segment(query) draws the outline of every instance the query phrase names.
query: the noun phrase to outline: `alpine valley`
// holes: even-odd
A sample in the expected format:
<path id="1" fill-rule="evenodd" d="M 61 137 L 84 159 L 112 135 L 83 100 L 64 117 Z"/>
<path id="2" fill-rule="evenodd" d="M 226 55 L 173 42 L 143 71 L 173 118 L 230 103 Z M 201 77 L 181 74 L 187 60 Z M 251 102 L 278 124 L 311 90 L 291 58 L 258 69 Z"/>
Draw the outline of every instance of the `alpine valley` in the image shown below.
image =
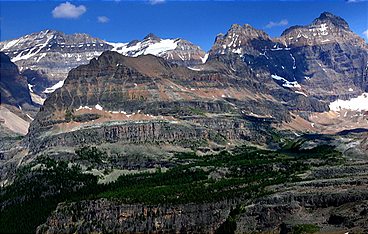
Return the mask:
<path id="1" fill-rule="evenodd" d="M 368 233 L 368 46 L 365 40 L 353 32 L 345 20 L 325 11 L 308 25 L 291 27 L 285 30 L 280 37 L 274 38 L 248 24 L 243 25 L 233 24 L 226 33 L 218 34 L 211 49 L 207 52 L 183 38 L 163 39 L 151 33 L 141 40 L 134 40 L 128 43 L 109 42 L 84 34 L 68 34 L 50 29 L 0 43 L 1 66 L 0 145 L 0 233 L 257 233 Z"/>

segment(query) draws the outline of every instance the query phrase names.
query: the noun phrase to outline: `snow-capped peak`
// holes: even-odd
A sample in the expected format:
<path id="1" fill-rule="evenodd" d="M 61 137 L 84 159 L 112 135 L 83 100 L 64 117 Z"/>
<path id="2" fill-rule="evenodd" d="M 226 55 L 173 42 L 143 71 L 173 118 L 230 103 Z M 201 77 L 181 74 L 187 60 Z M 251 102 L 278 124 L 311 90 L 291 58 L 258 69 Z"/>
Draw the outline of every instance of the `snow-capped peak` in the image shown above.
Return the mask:
<path id="1" fill-rule="evenodd" d="M 150 54 L 158 56 L 167 51 L 176 49 L 178 45 L 179 40 L 175 39 L 161 39 L 153 34 L 149 34 L 141 41 L 134 41 L 130 43 L 109 43 L 113 48 L 112 50 L 127 56 L 136 57 L 136 56 Z"/>

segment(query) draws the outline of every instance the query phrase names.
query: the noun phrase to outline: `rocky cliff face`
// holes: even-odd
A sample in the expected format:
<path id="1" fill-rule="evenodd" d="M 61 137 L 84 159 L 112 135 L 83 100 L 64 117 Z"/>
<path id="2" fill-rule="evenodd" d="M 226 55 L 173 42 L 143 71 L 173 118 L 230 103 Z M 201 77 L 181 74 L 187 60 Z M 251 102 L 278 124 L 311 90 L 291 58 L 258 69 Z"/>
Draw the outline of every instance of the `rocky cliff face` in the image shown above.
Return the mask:
<path id="1" fill-rule="evenodd" d="M 5 104 L 9 104 L 15 106 L 21 106 L 25 104 L 32 105 L 31 97 L 28 90 L 28 86 L 26 78 L 20 75 L 18 68 L 15 64 L 11 62 L 9 57 L 0 51 L 0 73 L 1 77 L 0 84 L 1 96 L 0 103 Z"/>
<path id="2" fill-rule="evenodd" d="M 189 204 L 173 206 L 146 206 L 139 204 L 122 204 L 118 201 L 112 202 L 105 199 L 90 202 L 76 203 L 66 206 L 60 205 L 57 211 L 55 211 L 54 216 L 49 218 L 48 223 L 38 228 L 37 233 L 55 233 L 92 232 L 103 233 L 109 230 L 113 232 L 127 233 L 162 232 L 202 233 L 215 232 L 226 219 L 231 210 L 232 203 L 227 201 L 211 204 Z M 102 226 L 98 227 L 95 225 L 104 219 Z M 76 222 L 75 224 L 71 224 L 71 215 Z M 84 220 L 91 224 L 86 225 L 82 220 Z M 48 226 L 50 222 L 53 226 Z M 78 211 L 78 213 L 73 212 Z"/>
<path id="3" fill-rule="evenodd" d="M 225 35 L 219 35 L 209 53 L 209 59 L 219 56 L 239 55 L 245 63 L 254 69 L 261 69 L 269 73 L 275 82 L 286 88 L 301 88 L 306 95 L 311 95 L 321 99 L 335 99 L 339 97 L 345 98 L 362 93 L 366 90 L 368 47 L 364 40 L 351 31 L 347 23 L 341 18 L 330 13 L 324 12 L 312 24 L 305 26 L 294 26 L 286 30 L 280 38 L 270 38 L 267 34 L 248 25 L 233 25 Z"/>
<path id="4" fill-rule="evenodd" d="M 273 122 L 278 122 L 290 119 L 288 111 L 292 110 L 311 111 L 323 111 L 327 109 L 326 104 L 282 88 L 278 86 L 270 80 L 263 83 L 256 80 L 256 74 L 239 65 L 239 74 L 229 73 L 220 70 L 213 72 L 215 66 L 228 66 L 220 61 L 213 61 L 203 68 L 202 72 L 195 71 L 169 63 L 163 59 L 150 55 L 133 58 L 126 57 L 114 52 L 105 52 L 98 59 L 94 59 L 87 65 L 83 65 L 71 71 L 63 87 L 57 90 L 48 98 L 31 127 L 29 138 L 32 150 L 39 151 L 43 148 L 50 146 L 94 143 L 98 144 L 109 141 L 126 143 L 139 142 L 163 142 L 181 145 L 181 141 L 196 140 L 214 141 L 217 137 L 227 141 L 248 140 L 260 142 L 266 142 L 268 134 L 260 130 L 264 124 L 269 125 Z M 248 78 L 244 77 L 245 72 L 249 74 Z M 283 100 L 285 104 L 281 105 L 279 100 Z"/>
<path id="5" fill-rule="evenodd" d="M 304 58 L 306 66 L 305 74 L 308 78 L 304 83 L 307 89 L 315 95 L 330 97 L 356 95 L 366 90 L 367 83 L 367 77 L 368 47 L 366 41 L 351 31 L 346 21 L 339 17 L 327 12 L 324 12 L 308 26 L 298 26 L 287 29 L 281 36 L 281 40 L 288 46 L 293 48 L 295 52 L 297 60 Z"/>
<path id="6" fill-rule="evenodd" d="M 38 105 L 34 103 L 30 94 L 26 77 L 20 75 L 19 71 L 16 65 L 10 61 L 10 58 L 0 51 L 0 106 L 0 122 L 3 145 L 6 145 L 8 132 L 14 132 L 18 134 L 25 135 L 28 131 L 29 122 L 32 121 L 38 110 Z M 5 147 L 0 147 L 0 153 L 3 148 Z"/>
<path id="7" fill-rule="evenodd" d="M 27 135 L 29 124 L 32 121 L 38 110 L 38 106 L 32 101 L 26 78 L 20 75 L 19 71 L 16 65 L 10 61 L 10 58 L 0 51 L 0 142 L 0 158 L 5 158 L 7 153 L 14 155 L 14 152 L 17 152 L 17 145 L 20 135 Z M 5 170 L 3 164 L 0 167 Z"/>

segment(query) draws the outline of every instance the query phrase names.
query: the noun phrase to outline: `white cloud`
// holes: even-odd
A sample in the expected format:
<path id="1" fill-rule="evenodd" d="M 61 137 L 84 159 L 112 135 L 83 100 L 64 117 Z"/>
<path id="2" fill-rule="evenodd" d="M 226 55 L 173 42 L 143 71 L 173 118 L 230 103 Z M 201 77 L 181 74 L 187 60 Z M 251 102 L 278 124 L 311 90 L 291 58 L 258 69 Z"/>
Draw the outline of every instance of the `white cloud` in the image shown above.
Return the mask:
<path id="1" fill-rule="evenodd" d="M 287 19 L 283 19 L 278 22 L 276 22 L 270 21 L 266 26 L 266 28 L 270 28 L 280 26 L 284 26 L 288 25 L 288 21 Z"/>
<path id="2" fill-rule="evenodd" d="M 167 0 L 148 0 L 151 5 L 161 4 L 165 2 Z"/>
<path id="3" fill-rule="evenodd" d="M 347 3 L 351 3 L 364 2 L 368 0 L 346 0 Z"/>
<path id="4" fill-rule="evenodd" d="M 69 2 L 64 2 L 66 3 L 62 3 L 53 9 L 52 14 L 54 18 L 61 18 L 74 19 L 79 17 L 87 11 L 86 7 L 83 5 L 76 6 L 72 4 Z"/>
<path id="5" fill-rule="evenodd" d="M 109 22 L 110 19 L 108 17 L 104 16 L 98 16 L 97 19 L 98 22 L 101 23 L 105 23 Z"/>
<path id="6" fill-rule="evenodd" d="M 368 29 L 364 31 L 363 34 L 364 35 L 365 35 L 368 40 Z"/>

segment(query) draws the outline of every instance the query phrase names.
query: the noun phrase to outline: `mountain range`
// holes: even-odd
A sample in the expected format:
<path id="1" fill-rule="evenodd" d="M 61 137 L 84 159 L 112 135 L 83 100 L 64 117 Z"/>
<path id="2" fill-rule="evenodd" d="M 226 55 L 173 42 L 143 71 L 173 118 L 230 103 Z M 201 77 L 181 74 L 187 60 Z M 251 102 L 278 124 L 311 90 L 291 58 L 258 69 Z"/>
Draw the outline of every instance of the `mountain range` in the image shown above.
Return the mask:
<path id="1" fill-rule="evenodd" d="M 22 73 L 26 76 L 29 83 L 33 88 L 34 93 L 43 98 L 55 89 L 61 86 L 66 78 L 69 71 L 77 66 L 88 63 L 91 59 L 99 56 L 102 52 L 110 50 L 119 52 L 124 55 L 135 57 L 144 54 L 151 54 L 166 58 L 169 61 L 183 65 L 195 65 L 201 63 L 205 60 L 205 52 L 190 42 L 182 39 L 162 39 L 152 34 L 148 34 L 142 41 L 134 40 L 129 43 L 111 43 L 80 33 L 68 35 L 58 31 L 50 30 L 47 30 L 23 36 L 14 40 L 5 41 L 0 43 L 0 50 L 10 57 L 14 63 L 16 63 Z"/>
<path id="2" fill-rule="evenodd" d="M 207 52 L 185 39 L 162 39 L 150 33 L 144 39 L 123 43 L 112 43 L 83 34 L 67 35 L 61 32 L 48 30 L 0 43 L 1 67 L 1 105 L 9 114 L 2 116 L 1 131 L 7 134 L 0 148 L 0 182 L 5 188 L 1 202 L 2 208 L 11 219 L 13 210 L 24 201 L 30 207 L 39 201 L 34 197 L 27 197 L 22 189 L 32 186 L 40 187 L 38 196 L 47 198 L 51 208 L 32 224 L 32 230 L 39 233 L 110 232 L 235 232 L 249 233 L 257 231 L 266 232 L 294 233 L 298 230 L 347 231 L 363 232 L 367 230 L 367 200 L 368 162 L 366 158 L 368 151 L 367 121 L 368 101 L 368 44 L 352 31 L 345 20 L 325 11 L 309 25 L 289 27 L 277 38 L 272 38 L 263 31 L 248 25 L 233 24 L 225 34 L 218 34 L 211 49 Z M 18 131 L 21 137 L 10 134 L 16 128 L 9 125 L 14 115 L 31 123 L 27 133 Z M 350 208 L 354 206 L 360 213 L 356 216 Z"/>

